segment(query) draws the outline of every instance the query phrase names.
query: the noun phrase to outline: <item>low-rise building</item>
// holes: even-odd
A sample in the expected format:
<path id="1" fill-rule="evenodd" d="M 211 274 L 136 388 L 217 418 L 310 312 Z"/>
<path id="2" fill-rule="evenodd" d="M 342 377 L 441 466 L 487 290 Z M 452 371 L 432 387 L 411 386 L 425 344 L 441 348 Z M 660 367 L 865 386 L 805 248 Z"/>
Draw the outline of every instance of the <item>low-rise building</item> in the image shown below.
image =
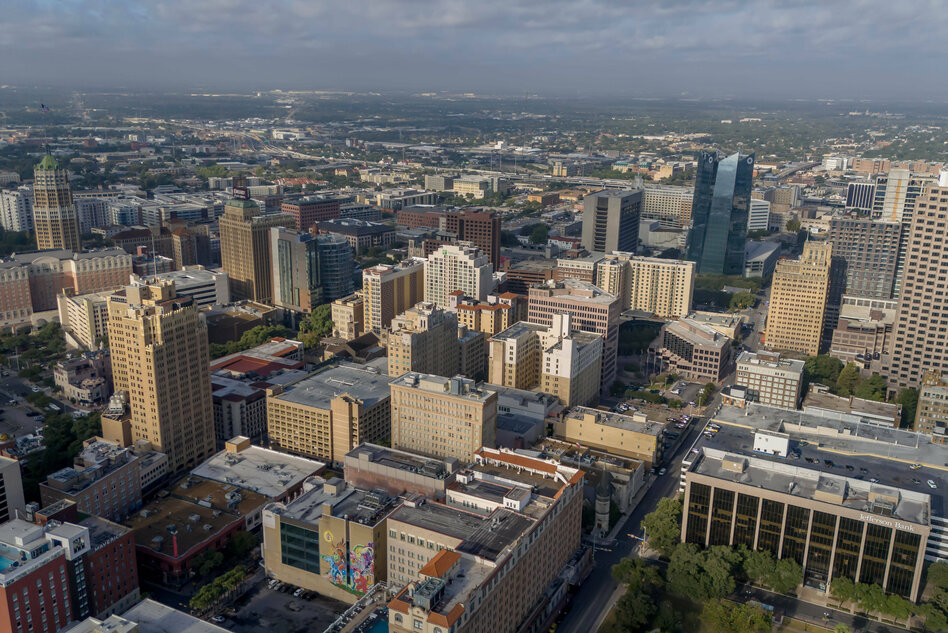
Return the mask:
<path id="1" fill-rule="evenodd" d="M 697 321 L 684 318 L 664 325 L 657 341 L 650 346 L 649 353 L 651 361 L 664 370 L 679 374 L 688 380 L 699 382 L 719 382 L 727 375 L 731 360 L 731 339 L 721 334 L 716 330 Z"/>
<path id="2" fill-rule="evenodd" d="M 663 441 L 662 432 L 666 427 L 666 422 L 649 419 L 646 413 L 636 412 L 631 415 L 618 414 L 585 407 L 575 407 L 553 424 L 554 437 L 576 444 L 580 447 L 592 447 L 623 457 L 630 457 L 644 462 L 648 468 L 661 462 L 663 451 Z"/>
<path id="3" fill-rule="evenodd" d="M 542 392 L 525 390 L 493 384 L 488 384 L 484 387 L 498 394 L 497 434 L 496 441 L 497 446 L 512 449 L 524 449 L 532 446 L 542 437 L 546 435 L 547 424 L 549 420 L 558 416 L 565 409 L 556 396 Z"/>
<path id="4" fill-rule="evenodd" d="M 512 264 L 505 269 L 507 280 L 507 288 L 511 292 L 526 296 L 530 287 L 543 284 L 554 279 L 557 266 L 557 260 L 543 259 L 530 259 Z"/>
<path id="5" fill-rule="evenodd" d="M 489 295 L 485 303 L 465 296 L 460 290 L 450 293 L 448 308 L 456 313 L 459 324 L 491 336 L 510 327 L 515 323 L 526 319 L 527 311 L 527 297 L 509 291 L 499 295 Z"/>
<path id="6" fill-rule="evenodd" d="M 359 292 L 333 301 L 331 308 L 331 317 L 333 324 L 333 337 L 340 338 L 349 342 L 367 332 L 364 307 L 364 299 Z"/>
<path id="7" fill-rule="evenodd" d="M 89 617 L 67 629 L 62 633 L 166 633 L 170 631 L 181 633 L 226 633 L 227 629 L 146 598 L 121 615 L 115 614 L 102 618 Z"/>
<path id="8" fill-rule="evenodd" d="M 440 459 L 426 457 L 409 452 L 369 443 L 364 443 L 351 451 L 344 457 L 344 470 L 346 482 L 358 488 L 369 490 L 381 489 L 393 497 L 400 497 L 409 493 L 422 494 L 432 499 L 443 500 L 447 488 L 454 479 L 454 474 L 461 466 L 456 458 Z"/>
<path id="9" fill-rule="evenodd" d="M 54 382 L 62 391 L 63 397 L 75 403 L 85 406 L 97 406 L 105 404 L 108 400 L 112 393 L 111 364 L 108 350 L 86 352 L 74 359 L 58 362 L 54 370 Z"/>
<path id="10" fill-rule="evenodd" d="M 744 277 L 749 278 L 758 278 L 767 277 L 773 274 L 781 252 L 781 246 L 779 242 L 765 241 L 761 242 L 751 241 L 747 243 L 745 257 Z"/>
<path id="11" fill-rule="evenodd" d="M 892 341 L 892 332 L 897 313 L 897 300 L 880 299 L 843 295 L 839 311 L 838 323 L 832 333 L 829 355 L 840 360 L 845 364 L 855 363 L 865 372 L 874 372 L 881 373 L 883 369 L 883 355 Z"/>
<path id="12" fill-rule="evenodd" d="M 948 381 L 941 372 L 930 370 L 925 375 L 920 386 L 917 407 L 917 412 L 913 427 L 915 431 L 932 437 L 932 441 L 941 444 L 948 444 Z"/>
<path id="13" fill-rule="evenodd" d="M 144 280 L 149 282 L 160 281 L 174 281 L 177 296 L 192 296 L 197 306 L 226 305 L 231 302 L 230 286 L 228 274 L 220 270 L 212 270 L 199 265 L 185 266 L 182 269 L 145 277 Z M 133 283 L 139 280 L 133 278 Z"/>
<path id="14" fill-rule="evenodd" d="M 115 293 L 108 291 L 78 296 L 71 296 L 65 293 L 57 294 L 58 315 L 66 340 L 67 346 L 91 350 L 99 348 L 105 341 L 107 337 L 108 312 L 107 307 L 108 297 Z"/>
<path id="15" fill-rule="evenodd" d="M 320 233 L 334 235 L 345 238 L 356 254 L 361 253 L 370 248 L 378 248 L 383 251 L 390 249 L 394 241 L 395 230 L 392 226 L 378 222 L 372 222 L 350 218 L 341 219 L 319 222 L 317 226 Z"/>
<path id="16" fill-rule="evenodd" d="M 803 402 L 803 412 L 850 422 L 890 428 L 899 428 L 901 420 L 901 404 L 880 402 L 850 396 L 846 397 L 831 394 L 823 387 L 812 385 Z"/>
<path id="17" fill-rule="evenodd" d="M 794 409 L 798 406 L 803 382 L 804 362 L 800 360 L 785 358 L 778 353 L 762 351 L 757 352 L 745 351 L 738 356 L 736 377 L 734 384 L 747 388 L 746 397 L 748 401 L 779 407 Z"/>

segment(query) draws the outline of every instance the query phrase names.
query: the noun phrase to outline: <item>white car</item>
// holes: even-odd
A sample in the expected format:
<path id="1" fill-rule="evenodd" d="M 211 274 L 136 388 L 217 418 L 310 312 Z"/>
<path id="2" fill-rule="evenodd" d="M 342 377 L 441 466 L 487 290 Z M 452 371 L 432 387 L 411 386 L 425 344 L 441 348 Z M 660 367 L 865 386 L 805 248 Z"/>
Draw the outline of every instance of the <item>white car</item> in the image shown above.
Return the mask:
<path id="1" fill-rule="evenodd" d="M 930 488 L 934 489 L 938 488 L 937 487 L 936 483 L 932 480 L 928 480 L 927 483 Z"/>

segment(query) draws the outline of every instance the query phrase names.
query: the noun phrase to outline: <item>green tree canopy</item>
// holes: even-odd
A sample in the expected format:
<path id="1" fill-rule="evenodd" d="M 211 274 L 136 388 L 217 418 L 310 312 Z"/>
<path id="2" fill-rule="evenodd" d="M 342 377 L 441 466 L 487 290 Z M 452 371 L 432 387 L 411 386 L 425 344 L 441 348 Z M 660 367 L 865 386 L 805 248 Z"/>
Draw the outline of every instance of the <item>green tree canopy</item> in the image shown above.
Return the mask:
<path id="1" fill-rule="evenodd" d="M 749 292 L 738 292 L 731 296 L 729 303 L 730 310 L 735 312 L 753 307 L 756 303 L 756 297 Z"/>
<path id="2" fill-rule="evenodd" d="M 655 510 L 645 516 L 642 521 L 642 526 L 645 530 L 648 541 L 648 546 L 657 551 L 664 557 L 670 557 L 680 542 L 681 526 L 682 503 L 679 498 L 666 498 L 659 499 Z"/>
<path id="3" fill-rule="evenodd" d="M 536 224 L 530 234 L 529 241 L 534 244 L 546 244 L 549 237 L 549 227 L 545 224 Z"/>
<path id="4" fill-rule="evenodd" d="M 710 630 L 716 633 L 769 633 L 772 629 L 772 615 L 767 611 L 754 605 L 730 602 L 725 600 L 707 600 L 702 610 L 701 619 Z"/>
<path id="5" fill-rule="evenodd" d="M 331 304 L 323 304 L 313 310 L 308 319 L 302 322 L 300 326 L 300 339 L 308 349 L 314 347 L 319 343 L 321 339 L 327 337 L 332 333 L 333 325 L 331 318 Z"/>
<path id="6" fill-rule="evenodd" d="M 911 388 L 906 388 L 899 391 L 895 399 L 895 403 L 902 405 L 901 420 L 901 428 L 909 428 L 913 426 L 916 415 L 919 393 L 917 389 Z"/>
<path id="7" fill-rule="evenodd" d="M 869 400 L 884 402 L 886 398 L 887 383 L 879 374 L 874 374 L 861 382 L 855 389 L 854 394 L 856 397 Z"/>
<path id="8" fill-rule="evenodd" d="M 677 594 L 699 600 L 706 600 L 714 598 L 722 598 L 733 593 L 736 587 L 735 577 L 741 557 L 737 551 L 725 546 L 714 546 L 703 550 L 693 543 L 678 544 L 670 558 L 667 573 L 668 587 Z"/>
<path id="9" fill-rule="evenodd" d="M 825 385 L 831 389 L 835 389 L 837 380 L 843 368 L 843 364 L 840 360 L 825 354 L 806 358 L 804 366 L 805 378 L 806 383 L 814 382 Z"/>
<path id="10" fill-rule="evenodd" d="M 839 374 L 836 380 L 836 393 L 841 396 L 849 396 L 854 394 L 857 388 L 862 381 L 862 377 L 858 366 L 854 363 L 848 363 Z"/>

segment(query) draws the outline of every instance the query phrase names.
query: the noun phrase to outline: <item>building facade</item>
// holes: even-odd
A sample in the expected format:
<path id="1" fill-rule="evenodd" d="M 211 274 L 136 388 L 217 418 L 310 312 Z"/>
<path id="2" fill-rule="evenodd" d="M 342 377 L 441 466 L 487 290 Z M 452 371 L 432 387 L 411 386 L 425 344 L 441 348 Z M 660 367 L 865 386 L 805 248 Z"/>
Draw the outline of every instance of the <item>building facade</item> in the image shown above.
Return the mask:
<path id="1" fill-rule="evenodd" d="M 677 373 L 689 380 L 700 382 L 721 382 L 730 371 L 731 364 L 732 340 L 711 327 L 692 319 L 684 318 L 665 324 L 662 328 L 657 342 L 652 344 L 649 349 L 650 360 L 656 363 L 656 369 Z"/>
<path id="2" fill-rule="evenodd" d="M 691 309 L 694 288 L 695 262 L 634 256 L 630 253 L 615 252 L 606 256 L 597 269 L 596 285 L 607 292 L 620 298 L 623 311 L 629 309 L 654 314 L 662 318 L 680 318 L 688 315 Z"/>
<path id="3" fill-rule="evenodd" d="M 333 324 L 333 336 L 350 341 L 360 336 L 366 332 L 365 309 L 365 303 L 362 294 L 359 292 L 334 300 L 331 307 L 331 316 Z"/>
<path id="4" fill-rule="evenodd" d="M 763 351 L 759 352 L 743 351 L 738 358 L 735 385 L 746 387 L 749 400 L 772 406 L 794 409 L 798 407 L 803 379 L 804 361 L 784 358 L 777 354 Z"/>
<path id="5" fill-rule="evenodd" d="M 331 235 L 314 235 L 275 227 L 270 230 L 273 289 L 272 294 L 274 305 L 293 312 L 307 314 L 320 305 L 351 294 L 354 290 L 353 273 L 353 252 L 347 241 L 342 237 Z"/>
<path id="6" fill-rule="evenodd" d="M 500 243 L 501 223 L 500 218 L 492 211 L 478 211 L 466 209 L 448 211 L 439 225 L 442 229 L 455 234 L 458 240 L 472 243 L 479 248 L 481 252 L 485 254 L 495 270 L 500 270 Z"/>
<path id="7" fill-rule="evenodd" d="M 810 355 L 817 355 L 820 350 L 829 295 L 832 260 L 834 248 L 830 243 L 811 242 L 806 242 L 800 260 L 783 260 L 778 263 L 773 276 L 769 310 L 767 317 L 765 345 L 773 349 L 795 351 Z"/>
<path id="8" fill-rule="evenodd" d="M 459 370 L 458 324 L 456 315 L 427 303 L 421 302 L 392 320 L 391 325 L 386 337 L 389 376 L 397 377 L 407 372 L 430 373 L 440 375 L 455 375 Z"/>
<path id="9" fill-rule="evenodd" d="M 925 374 L 919 389 L 916 418 L 914 422 L 914 431 L 931 436 L 933 442 L 941 444 L 948 444 L 948 381 L 940 372 L 930 371 Z"/>
<path id="10" fill-rule="evenodd" d="M 319 221 L 330 220 L 339 218 L 341 214 L 341 205 L 346 202 L 353 202 L 351 196 L 340 197 L 328 195 L 313 195 L 291 200 L 284 200 L 281 205 L 282 214 L 289 215 L 293 220 L 292 225 L 287 225 L 287 229 L 291 226 L 299 231 L 307 231 Z"/>
<path id="11" fill-rule="evenodd" d="M 444 309 L 450 305 L 450 293 L 460 290 L 464 295 L 480 301 L 485 301 L 488 295 L 494 289 L 493 268 L 488 257 L 471 243 L 460 243 L 456 245 L 444 245 L 430 255 L 424 265 L 424 301 Z"/>
<path id="12" fill-rule="evenodd" d="M 61 249 L 76 251 L 81 250 L 79 224 L 68 181 L 67 171 L 48 152 L 34 170 L 33 203 L 34 225 L 38 250 Z"/>
<path id="13" fill-rule="evenodd" d="M 638 245 L 638 234 L 643 194 L 641 190 L 632 191 L 624 190 L 605 190 L 589 194 L 584 199 L 584 206 L 582 232 L 582 246 L 590 252 L 607 253 L 618 251 L 636 252 Z"/>
<path id="14" fill-rule="evenodd" d="M 893 297 L 902 229 L 901 223 L 851 217 L 835 217 L 830 220 L 827 239 L 833 244 L 833 258 L 843 266 L 845 285 L 841 292 L 857 296 L 884 299 Z"/>
<path id="15" fill-rule="evenodd" d="M 272 300 L 273 284 L 272 271 L 273 267 L 271 254 L 272 248 L 270 230 L 275 227 L 293 227 L 295 222 L 292 216 L 285 214 L 261 215 L 258 205 L 252 200 L 233 199 L 228 202 L 219 220 L 221 257 L 222 267 L 230 278 L 232 296 L 240 301 L 244 299 L 266 303 Z"/>
<path id="16" fill-rule="evenodd" d="M 392 319 L 424 299 L 425 291 L 425 273 L 426 263 L 422 260 L 407 260 L 395 265 L 378 265 L 364 270 L 362 294 L 364 302 L 365 332 L 371 331 L 380 334 L 390 325 Z"/>
<path id="17" fill-rule="evenodd" d="M 677 229 L 685 228 L 691 225 L 692 208 L 694 191 L 689 187 L 661 186 L 648 186 L 643 189 L 641 219 L 651 219 L 658 220 L 662 228 Z"/>

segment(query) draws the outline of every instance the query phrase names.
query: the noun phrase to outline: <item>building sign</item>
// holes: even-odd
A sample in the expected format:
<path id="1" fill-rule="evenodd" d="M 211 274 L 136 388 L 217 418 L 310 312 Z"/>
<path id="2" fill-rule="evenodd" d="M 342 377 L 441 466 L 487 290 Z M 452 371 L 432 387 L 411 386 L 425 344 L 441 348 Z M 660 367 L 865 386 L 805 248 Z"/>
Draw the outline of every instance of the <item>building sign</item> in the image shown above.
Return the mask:
<path id="1" fill-rule="evenodd" d="M 870 514 L 859 514 L 859 520 L 878 525 L 904 531 L 915 532 L 915 526 L 910 524 L 906 524 L 896 521 L 886 519 Z"/>

